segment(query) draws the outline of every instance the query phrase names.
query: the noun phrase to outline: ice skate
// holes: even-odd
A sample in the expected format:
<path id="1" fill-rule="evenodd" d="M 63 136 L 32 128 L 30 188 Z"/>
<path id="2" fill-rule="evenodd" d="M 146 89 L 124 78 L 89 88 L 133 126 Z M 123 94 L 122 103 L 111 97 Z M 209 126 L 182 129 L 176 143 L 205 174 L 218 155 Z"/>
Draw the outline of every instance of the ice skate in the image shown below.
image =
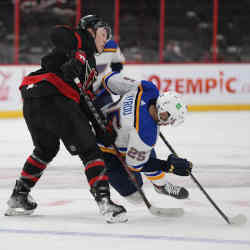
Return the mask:
<path id="1" fill-rule="evenodd" d="M 110 198 L 109 189 L 108 191 L 106 187 L 101 187 L 97 189 L 95 188 L 91 188 L 91 192 L 95 198 L 97 202 L 99 209 L 100 213 L 104 216 L 107 223 L 123 223 L 128 221 L 126 214 L 126 210 L 123 206 L 115 204 Z"/>
<path id="2" fill-rule="evenodd" d="M 37 207 L 37 203 L 33 200 L 32 196 L 29 194 L 30 190 L 24 186 L 23 182 L 17 179 L 15 187 L 11 196 L 7 202 L 8 208 L 6 212 L 5 211 L 5 216 L 9 216 L 26 215 L 31 215 Z"/>
<path id="3" fill-rule="evenodd" d="M 118 205 L 113 202 L 108 198 L 102 198 L 101 201 L 97 202 L 97 203 L 99 207 L 100 213 L 104 216 L 107 223 L 120 223 L 127 222 L 128 220 L 126 214 L 126 210 L 123 206 L 119 205 Z"/>
<path id="4" fill-rule="evenodd" d="M 165 185 L 161 186 L 160 186 L 153 184 L 154 188 L 158 193 L 166 195 L 173 197 L 177 199 L 185 199 L 189 197 L 189 192 L 183 187 L 178 186 L 174 185 L 169 182 L 168 181 Z"/>

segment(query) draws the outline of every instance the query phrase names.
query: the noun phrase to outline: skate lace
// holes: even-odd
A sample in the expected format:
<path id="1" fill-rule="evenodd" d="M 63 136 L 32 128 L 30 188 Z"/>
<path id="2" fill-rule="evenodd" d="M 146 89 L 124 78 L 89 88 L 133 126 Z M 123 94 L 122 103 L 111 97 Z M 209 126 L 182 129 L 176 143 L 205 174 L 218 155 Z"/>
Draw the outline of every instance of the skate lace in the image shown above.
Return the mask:
<path id="1" fill-rule="evenodd" d="M 176 186 L 170 183 L 167 183 L 164 188 L 166 189 L 166 190 L 169 194 L 178 195 L 180 191 L 180 187 L 178 186 Z"/>

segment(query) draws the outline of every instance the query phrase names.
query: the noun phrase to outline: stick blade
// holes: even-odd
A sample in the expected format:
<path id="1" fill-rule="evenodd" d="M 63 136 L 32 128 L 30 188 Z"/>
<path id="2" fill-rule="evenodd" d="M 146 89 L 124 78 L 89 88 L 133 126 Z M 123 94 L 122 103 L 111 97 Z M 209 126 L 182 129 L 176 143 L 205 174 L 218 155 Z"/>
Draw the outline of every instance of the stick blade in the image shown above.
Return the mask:
<path id="1" fill-rule="evenodd" d="M 182 208 L 160 208 L 152 206 L 149 209 L 150 213 L 156 216 L 167 217 L 180 217 L 184 215 L 184 209 Z"/>
<path id="2" fill-rule="evenodd" d="M 230 220 L 230 224 L 235 225 L 242 225 L 246 224 L 247 220 L 246 216 L 242 214 L 240 214 L 236 216 L 229 219 Z"/>

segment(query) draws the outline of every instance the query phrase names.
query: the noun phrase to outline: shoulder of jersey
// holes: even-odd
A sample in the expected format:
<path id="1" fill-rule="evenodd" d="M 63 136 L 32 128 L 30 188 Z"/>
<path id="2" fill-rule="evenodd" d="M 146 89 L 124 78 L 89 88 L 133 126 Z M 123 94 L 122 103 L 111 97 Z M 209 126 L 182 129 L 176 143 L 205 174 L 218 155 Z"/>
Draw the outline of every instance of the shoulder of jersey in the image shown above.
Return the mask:
<path id="1" fill-rule="evenodd" d="M 116 52 L 118 46 L 116 42 L 113 40 L 109 40 L 105 45 L 103 53 L 104 52 Z"/>

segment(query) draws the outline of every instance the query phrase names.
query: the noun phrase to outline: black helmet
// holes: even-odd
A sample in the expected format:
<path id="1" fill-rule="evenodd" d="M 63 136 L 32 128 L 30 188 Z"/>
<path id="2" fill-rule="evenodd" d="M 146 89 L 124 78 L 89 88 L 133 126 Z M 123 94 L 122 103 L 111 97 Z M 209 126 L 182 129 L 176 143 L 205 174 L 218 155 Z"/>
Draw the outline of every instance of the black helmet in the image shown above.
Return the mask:
<path id="1" fill-rule="evenodd" d="M 80 21 L 79 25 L 81 29 L 94 28 L 95 28 L 95 26 L 100 20 L 101 22 L 101 19 L 95 15 L 87 15 L 83 17 L 80 20 Z"/>
<path id="2" fill-rule="evenodd" d="M 80 20 L 78 27 L 81 29 L 86 30 L 86 29 L 91 28 L 96 31 L 96 29 L 100 27 L 104 27 L 107 31 L 107 35 L 109 40 L 111 37 L 111 28 L 107 23 L 103 22 L 100 18 L 95 15 L 87 15 L 83 17 Z"/>

